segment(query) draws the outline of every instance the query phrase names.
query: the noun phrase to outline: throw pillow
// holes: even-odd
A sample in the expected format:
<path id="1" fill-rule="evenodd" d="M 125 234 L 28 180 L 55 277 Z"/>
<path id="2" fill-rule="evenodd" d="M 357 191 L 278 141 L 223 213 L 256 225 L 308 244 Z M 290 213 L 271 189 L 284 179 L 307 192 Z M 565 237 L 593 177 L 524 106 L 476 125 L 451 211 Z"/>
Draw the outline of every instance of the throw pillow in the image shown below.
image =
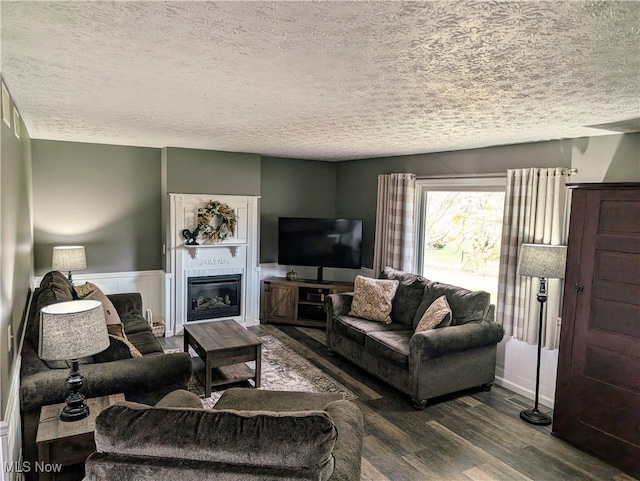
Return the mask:
<path id="1" fill-rule="evenodd" d="M 448 325 L 451 321 L 452 312 L 447 301 L 447 297 L 443 295 L 435 300 L 427 309 L 416 326 L 415 333 L 420 332 L 438 327 L 441 323 Z"/>
<path id="2" fill-rule="evenodd" d="M 121 320 L 113 304 L 105 294 L 93 283 L 88 282 L 83 285 L 75 287 L 74 288 L 79 299 L 84 299 L 97 300 L 102 303 L 105 315 L 107 325 L 114 324 L 120 324 Z"/>
<path id="3" fill-rule="evenodd" d="M 352 316 L 388 324 L 392 322 L 391 316 L 392 304 L 399 282 L 398 280 L 374 279 L 358 275 L 355 279 L 354 286 L 354 296 L 349 315 Z"/>

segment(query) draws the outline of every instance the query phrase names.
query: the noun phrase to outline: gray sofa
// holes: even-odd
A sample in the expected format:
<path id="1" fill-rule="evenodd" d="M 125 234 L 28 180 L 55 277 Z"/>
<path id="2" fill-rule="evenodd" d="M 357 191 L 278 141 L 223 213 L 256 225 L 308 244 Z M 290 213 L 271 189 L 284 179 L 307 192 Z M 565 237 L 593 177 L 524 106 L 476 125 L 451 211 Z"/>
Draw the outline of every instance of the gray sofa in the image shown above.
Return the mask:
<path id="1" fill-rule="evenodd" d="M 490 388 L 495 377 L 497 343 L 503 338 L 503 327 L 494 321 L 494 306 L 490 304 L 490 294 L 480 291 L 475 292 L 446 284 L 430 281 L 420 276 L 386 267 L 379 277 L 385 279 L 396 279 L 399 283 L 393 299 L 390 325 L 349 315 L 354 293 L 328 295 L 325 305 L 327 316 L 326 338 L 328 348 L 410 396 L 416 409 L 424 409 L 429 399 L 473 387 Z M 422 315 L 432 302 L 442 295 L 446 296 L 452 312 L 451 325 L 414 333 L 415 328 Z"/>
<path id="2" fill-rule="evenodd" d="M 133 358 L 128 347 L 112 338 L 110 347 L 98 355 L 82 360 L 80 371 L 85 381 L 81 392 L 87 397 L 95 397 L 119 393 L 124 393 L 126 399 L 151 404 L 156 403 L 168 393 L 178 389 L 185 389 L 191 377 L 192 367 L 190 356 L 186 353 L 164 354 L 162 348 L 142 315 L 143 309 L 140 293 L 108 295 L 118 313 L 128 339 L 143 356 Z M 68 392 L 66 380 L 69 374 L 69 368 L 65 362 L 48 363 L 38 358 L 39 328 L 39 312 L 41 308 L 54 303 L 78 299 L 75 290 L 64 274 L 54 271 L 46 274 L 42 280 L 39 289 L 35 292 L 25 330 L 20 379 L 20 399 L 23 447 L 23 459 L 33 467 L 37 457 L 36 436 L 41 406 L 64 402 Z M 32 480 L 36 476 L 33 470 L 25 475 Z"/>
<path id="3" fill-rule="evenodd" d="M 268 391 L 245 388 L 231 388 L 224 393 L 213 409 L 203 409 L 197 395 L 183 391 L 170 394 L 154 407 L 128 402 L 116 404 L 104 410 L 97 418 L 95 435 L 97 450 L 85 463 L 86 481 L 129 480 L 232 481 L 306 480 L 359 481 L 363 434 L 363 421 L 361 411 L 354 403 L 344 400 L 340 394 Z"/>

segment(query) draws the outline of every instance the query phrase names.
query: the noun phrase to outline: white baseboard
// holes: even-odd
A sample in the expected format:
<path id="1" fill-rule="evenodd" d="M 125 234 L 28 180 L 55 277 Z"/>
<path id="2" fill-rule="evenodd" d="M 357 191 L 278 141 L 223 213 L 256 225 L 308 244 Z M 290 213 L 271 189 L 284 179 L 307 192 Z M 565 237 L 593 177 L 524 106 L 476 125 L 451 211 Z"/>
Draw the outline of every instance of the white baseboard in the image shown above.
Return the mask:
<path id="1" fill-rule="evenodd" d="M 22 455 L 22 448 L 21 425 L 19 394 L 21 357 L 17 356 L 12 371 L 12 380 L 7 399 L 7 404 L 3 419 L 0 423 L 0 481 L 18 481 L 23 478 L 18 469 L 21 465 Z"/>
<path id="2" fill-rule="evenodd" d="M 526 388 L 513 382 L 506 379 L 496 374 L 495 383 L 496 384 L 504 388 L 514 392 L 532 400 L 535 398 L 535 391 Z M 539 403 L 545 406 L 553 409 L 554 405 L 554 399 L 550 398 L 547 396 L 540 394 L 539 397 Z M 532 404 L 533 407 L 533 401 Z"/>

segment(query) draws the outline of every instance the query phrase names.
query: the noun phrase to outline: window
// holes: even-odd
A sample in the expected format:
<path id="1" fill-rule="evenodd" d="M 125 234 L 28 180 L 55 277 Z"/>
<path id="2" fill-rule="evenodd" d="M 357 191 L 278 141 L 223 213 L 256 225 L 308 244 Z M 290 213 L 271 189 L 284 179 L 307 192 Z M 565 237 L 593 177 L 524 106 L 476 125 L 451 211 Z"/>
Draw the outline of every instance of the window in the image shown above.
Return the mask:
<path id="1" fill-rule="evenodd" d="M 498 273 L 503 215 L 505 181 L 505 177 L 475 177 L 473 178 L 439 178 L 418 180 L 418 191 L 416 259 L 418 272 L 428 279 L 466 288 L 472 290 L 484 290 L 491 294 L 493 304 L 497 295 Z"/>

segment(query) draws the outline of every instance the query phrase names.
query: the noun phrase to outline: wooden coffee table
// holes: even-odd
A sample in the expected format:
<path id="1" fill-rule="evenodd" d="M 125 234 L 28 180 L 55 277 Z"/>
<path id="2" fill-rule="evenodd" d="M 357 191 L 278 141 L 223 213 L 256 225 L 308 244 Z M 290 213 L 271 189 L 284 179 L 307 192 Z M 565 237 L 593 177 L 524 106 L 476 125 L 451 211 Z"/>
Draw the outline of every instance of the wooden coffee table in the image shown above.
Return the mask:
<path id="1" fill-rule="evenodd" d="M 47 472 L 47 468 L 56 465 L 68 466 L 78 463 L 84 463 L 87 457 L 96 450 L 94 438 L 95 420 L 98 414 L 107 407 L 118 402 L 126 400 L 124 394 L 111 395 L 85 399 L 90 411 L 89 416 L 80 420 L 69 422 L 60 421 L 59 415 L 66 403 L 43 406 L 41 409 L 36 441 L 38 449 L 38 472 L 40 481 L 53 479 L 53 472 Z"/>
<path id="2" fill-rule="evenodd" d="M 196 365 L 194 371 L 205 387 L 205 397 L 210 397 L 212 387 L 246 380 L 254 378 L 256 388 L 260 387 L 261 353 L 262 342 L 260 338 L 251 333 L 244 327 L 232 320 L 221 320 L 184 326 L 184 351 L 188 352 L 190 345 L 205 365 L 199 369 Z M 249 361 L 255 361 L 255 370 L 250 369 L 245 363 Z"/>

